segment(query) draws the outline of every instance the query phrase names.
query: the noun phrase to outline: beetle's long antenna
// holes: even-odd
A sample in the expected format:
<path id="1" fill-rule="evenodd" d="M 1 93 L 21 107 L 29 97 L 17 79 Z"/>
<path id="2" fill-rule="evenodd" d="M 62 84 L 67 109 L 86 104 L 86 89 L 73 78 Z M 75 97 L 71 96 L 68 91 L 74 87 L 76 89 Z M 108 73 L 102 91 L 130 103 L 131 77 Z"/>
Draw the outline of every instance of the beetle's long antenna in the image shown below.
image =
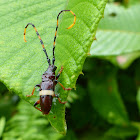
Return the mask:
<path id="1" fill-rule="evenodd" d="M 53 46 L 53 57 L 52 64 L 54 64 L 55 60 L 54 52 L 55 48 L 55 44 L 57 31 L 58 27 L 58 21 L 59 17 L 62 12 L 67 11 L 71 12 L 74 16 L 74 20 L 73 24 L 72 24 L 66 29 L 69 29 L 73 27 L 76 21 L 76 15 L 70 10 L 63 10 L 58 14 L 57 19 L 57 24 L 55 34 Z"/>
<path id="2" fill-rule="evenodd" d="M 24 41 L 27 42 L 25 36 L 27 27 L 29 26 L 27 25 L 32 25 L 35 30 L 37 35 L 40 40 L 41 44 L 43 48 L 44 53 L 46 54 L 47 60 L 50 66 L 51 64 L 50 65 L 50 60 L 48 56 L 48 55 L 44 46 L 44 44 L 36 28 L 34 24 L 30 23 L 28 23 L 25 28 L 24 31 Z"/>

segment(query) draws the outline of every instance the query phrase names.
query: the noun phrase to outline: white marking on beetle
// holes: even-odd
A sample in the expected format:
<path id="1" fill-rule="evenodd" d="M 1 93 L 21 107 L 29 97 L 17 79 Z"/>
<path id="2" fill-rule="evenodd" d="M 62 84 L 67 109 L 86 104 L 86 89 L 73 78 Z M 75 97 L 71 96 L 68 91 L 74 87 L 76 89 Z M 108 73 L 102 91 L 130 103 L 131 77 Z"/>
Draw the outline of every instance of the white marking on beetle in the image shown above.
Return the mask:
<path id="1" fill-rule="evenodd" d="M 49 95 L 54 96 L 54 94 L 55 96 L 54 91 L 50 90 L 41 90 L 39 93 L 39 95 Z"/>

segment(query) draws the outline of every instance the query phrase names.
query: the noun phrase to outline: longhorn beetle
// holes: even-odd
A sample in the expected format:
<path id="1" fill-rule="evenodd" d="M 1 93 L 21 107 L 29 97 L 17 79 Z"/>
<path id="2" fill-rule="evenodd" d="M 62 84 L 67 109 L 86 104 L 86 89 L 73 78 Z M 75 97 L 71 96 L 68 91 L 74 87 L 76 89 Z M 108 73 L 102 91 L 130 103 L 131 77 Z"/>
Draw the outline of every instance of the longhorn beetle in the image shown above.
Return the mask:
<path id="1" fill-rule="evenodd" d="M 53 97 L 57 97 L 59 102 L 62 104 L 64 104 L 67 102 L 62 102 L 59 98 L 54 92 L 56 84 L 59 83 L 61 87 L 65 90 L 71 90 L 71 88 L 65 88 L 61 83 L 57 81 L 59 77 L 63 70 L 63 66 L 61 66 L 61 68 L 57 75 L 55 77 L 55 72 L 57 68 L 54 64 L 55 60 L 55 56 L 54 53 L 55 47 L 56 37 L 58 26 L 58 21 L 59 17 L 62 12 L 67 11 L 71 12 L 72 15 L 73 13 L 74 19 L 73 25 L 72 23 L 67 29 L 69 29 L 73 27 L 76 21 L 76 15 L 70 10 L 63 10 L 58 14 L 57 19 L 57 24 L 54 38 L 53 49 L 53 54 L 52 65 L 51 63 L 45 48 L 42 40 L 34 24 L 30 23 L 27 24 L 24 30 L 24 41 L 27 42 L 25 38 L 26 30 L 28 26 L 28 25 L 32 25 L 35 30 L 37 35 L 40 40 L 41 44 L 43 48 L 43 50 L 47 58 L 47 61 L 49 65 L 47 69 L 42 76 L 42 82 L 34 87 L 32 92 L 31 95 L 27 95 L 27 97 L 29 97 L 33 95 L 35 90 L 35 87 L 40 87 L 39 91 L 40 99 L 34 103 L 34 107 L 40 111 L 44 114 L 49 114 L 50 110 L 51 110 L 52 102 Z M 41 108 L 36 107 L 39 103 L 40 105 Z"/>

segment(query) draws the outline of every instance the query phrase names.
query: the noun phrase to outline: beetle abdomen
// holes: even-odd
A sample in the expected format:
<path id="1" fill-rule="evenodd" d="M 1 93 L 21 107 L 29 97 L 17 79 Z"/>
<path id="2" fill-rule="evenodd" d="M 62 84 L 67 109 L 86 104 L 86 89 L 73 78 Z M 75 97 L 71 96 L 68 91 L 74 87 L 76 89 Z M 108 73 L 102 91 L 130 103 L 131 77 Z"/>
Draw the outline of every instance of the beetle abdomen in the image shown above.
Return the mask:
<path id="1" fill-rule="evenodd" d="M 40 103 L 41 109 L 43 114 L 48 114 L 51 109 L 53 96 L 49 95 L 40 95 Z"/>

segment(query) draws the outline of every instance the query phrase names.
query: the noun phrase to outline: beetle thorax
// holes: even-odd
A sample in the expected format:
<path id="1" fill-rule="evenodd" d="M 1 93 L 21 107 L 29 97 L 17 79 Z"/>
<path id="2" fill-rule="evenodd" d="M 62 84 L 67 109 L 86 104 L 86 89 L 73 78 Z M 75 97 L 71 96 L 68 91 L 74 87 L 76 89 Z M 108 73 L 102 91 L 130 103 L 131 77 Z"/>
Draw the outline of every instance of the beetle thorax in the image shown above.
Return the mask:
<path id="1" fill-rule="evenodd" d="M 52 81 L 55 80 L 55 73 L 53 72 L 45 72 L 42 76 L 42 81 L 45 81 L 43 82 L 50 80 Z"/>

